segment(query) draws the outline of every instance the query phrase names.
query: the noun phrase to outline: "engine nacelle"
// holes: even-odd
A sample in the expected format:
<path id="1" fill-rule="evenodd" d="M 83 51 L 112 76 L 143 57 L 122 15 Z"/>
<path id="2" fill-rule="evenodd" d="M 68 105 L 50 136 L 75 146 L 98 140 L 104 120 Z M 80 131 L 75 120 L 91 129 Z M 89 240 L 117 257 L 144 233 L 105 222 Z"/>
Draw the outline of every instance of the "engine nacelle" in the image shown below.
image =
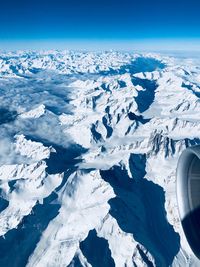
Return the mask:
<path id="1" fill-rule="evenodd" d="M 180 217 L 183 229 L 188 242 L 192 250 L 196 256 L 200 259 L 200 146 L 198 145 L 186 149 L 181 155 L 178 162 L 177 171 L 177 198 Z"/>

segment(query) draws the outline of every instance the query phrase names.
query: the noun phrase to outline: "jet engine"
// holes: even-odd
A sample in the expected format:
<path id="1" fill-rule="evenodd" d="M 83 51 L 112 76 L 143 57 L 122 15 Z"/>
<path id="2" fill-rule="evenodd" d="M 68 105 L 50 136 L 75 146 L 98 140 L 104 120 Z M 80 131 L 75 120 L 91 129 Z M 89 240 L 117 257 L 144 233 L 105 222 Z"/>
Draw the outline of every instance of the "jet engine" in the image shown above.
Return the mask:
<path id="1" fill-rule="evenodd" d="M 183 229 L 187 240 L 192 250 L 196 256 L 200 259 L 200 145 L 187 148 L 181 155 L 178 162 L 177 171 L 177 198 L 180 217 Z"/>

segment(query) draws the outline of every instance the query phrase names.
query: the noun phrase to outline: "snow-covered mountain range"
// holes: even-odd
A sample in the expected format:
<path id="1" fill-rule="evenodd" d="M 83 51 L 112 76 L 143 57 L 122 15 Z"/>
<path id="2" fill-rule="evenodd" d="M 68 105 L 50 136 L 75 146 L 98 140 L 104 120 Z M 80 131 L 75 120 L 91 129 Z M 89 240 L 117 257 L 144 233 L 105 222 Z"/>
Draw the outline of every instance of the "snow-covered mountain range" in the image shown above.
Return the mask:
<path id="1" fill-rule="evenodd" d="M 200 266 L 187 244 L 179 221 L 175 189 L 175 176 L 177 161 L 181 153 L 186 147 L 200 143 L 200 66 L 195 59 L 174 58 L 155 54 L 138 54 L 111 52 L 98 53 L 58 51 L 32 52 L 34 51 L 0 52 L 0 266 L 5 267 L 81 267 L 111 267 L 169 266 L 178 267 Z"/>

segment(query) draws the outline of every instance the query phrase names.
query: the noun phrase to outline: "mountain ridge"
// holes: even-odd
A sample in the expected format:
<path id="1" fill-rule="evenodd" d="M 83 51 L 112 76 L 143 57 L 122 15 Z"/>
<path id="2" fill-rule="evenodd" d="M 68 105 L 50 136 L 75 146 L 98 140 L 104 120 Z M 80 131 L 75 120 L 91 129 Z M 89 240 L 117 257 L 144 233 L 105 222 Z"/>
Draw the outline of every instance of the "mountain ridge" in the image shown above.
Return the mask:
<path id="1" fill-rule="evenodd" d="M 198 116 L 200 105 L 198 92 L 200 84 L 200 72 L 196 62 L 154 54 L 137 54 L 114 52 L 94 53 L 90 52 L 56 51 L 31 52 L 21 51 L 0 54 L 0 99 L 4 117 L 1 118 L 0 150 L 0 245 L 3 249 L 0 255 L 0 265 L 10 267 L 32 266 L 36 267 L 85 266 L 101 266 L 101 262 L 106 266 L 174 266 L 199 266 L 187 244 L 179 221 L 175 190 L 175 174 L 177 162 L 180 154 L 186 147 L 200 143 L 199 138 L 200 122 Z"/>

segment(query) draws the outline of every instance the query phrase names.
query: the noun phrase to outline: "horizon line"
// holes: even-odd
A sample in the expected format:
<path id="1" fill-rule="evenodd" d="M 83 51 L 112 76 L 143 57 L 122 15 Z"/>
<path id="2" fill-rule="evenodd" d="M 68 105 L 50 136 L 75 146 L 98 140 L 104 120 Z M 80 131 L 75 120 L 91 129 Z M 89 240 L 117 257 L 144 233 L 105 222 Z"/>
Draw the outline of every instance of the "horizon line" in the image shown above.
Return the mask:
<path id="1" fill-rule="evenodd" d="M 27 50 L 68 50 L 91 51 L 113 50 L 124 51 L 132 51 L 136 50 L 141 51 L 193 51 L 195 52 L 200 51 L 200 38 L 158 38 L 124 39 L 80 39 L 28 39 L 24 40 L 20 39 L 16 40 L 10 39 L 5 40 L 0 40 L 0 50 L 8 51 Z"/>

